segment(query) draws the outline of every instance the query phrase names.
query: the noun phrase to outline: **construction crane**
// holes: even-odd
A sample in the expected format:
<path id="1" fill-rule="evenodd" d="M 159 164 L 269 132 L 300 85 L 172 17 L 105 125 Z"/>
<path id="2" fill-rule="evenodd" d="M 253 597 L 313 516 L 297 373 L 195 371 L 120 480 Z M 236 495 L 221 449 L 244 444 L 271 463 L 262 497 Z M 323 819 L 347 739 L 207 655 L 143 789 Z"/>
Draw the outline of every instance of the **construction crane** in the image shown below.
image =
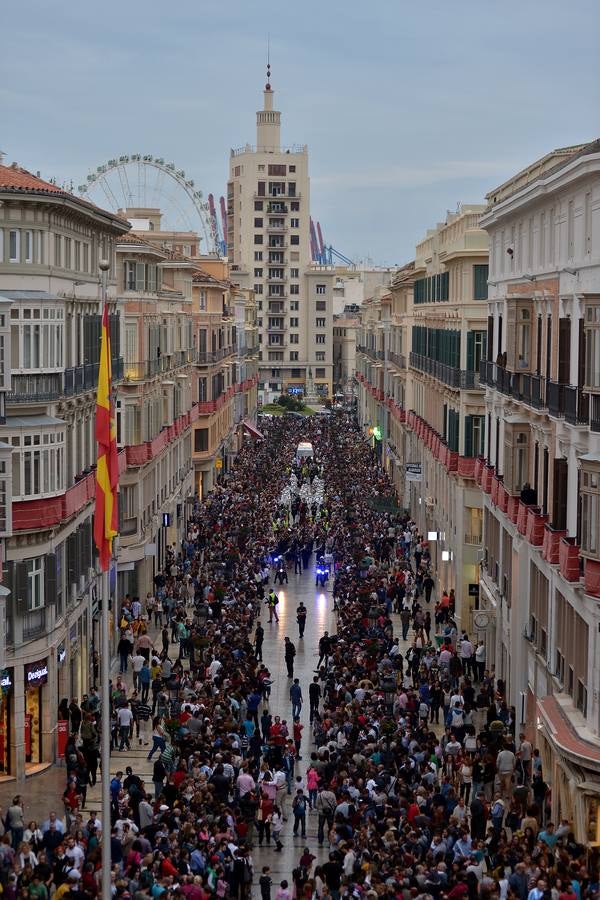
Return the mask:
<path id="1" fill-rule="evenodd" d="M 341 263 L 348 268 L 355 269 L 357 264 L 352 260 L 337 250 L 331 245 L 327 246 L 324 242 L 321 227 L 319 222 L 315 224 L 312 218 L 310 220 L 310 237 L 311 257 L 314 262 L 323 265 L 335 265 L 334 260 Z"/>
<path id="2" fill-rule="evenodd" d="M 225 247 L 226 251 L 228 240 L 227 212 L 226 207 L 225 199 L 222 195 L 220 198 L 220 207 L 222 227 L 222 231 Z"/>
<path id="3" fill-rule="evenodd" d="M 211 192 L 208 196 L 208 201 L 209 213 L 211 220 L 214 235 L 215 234 L 218 250 L 221 256 L 226 256 L 227 248 L 226 238 L 219 227 L 214 198 L 214 196 Z M 223 197 L 220 203 L 224 203 Z"/>

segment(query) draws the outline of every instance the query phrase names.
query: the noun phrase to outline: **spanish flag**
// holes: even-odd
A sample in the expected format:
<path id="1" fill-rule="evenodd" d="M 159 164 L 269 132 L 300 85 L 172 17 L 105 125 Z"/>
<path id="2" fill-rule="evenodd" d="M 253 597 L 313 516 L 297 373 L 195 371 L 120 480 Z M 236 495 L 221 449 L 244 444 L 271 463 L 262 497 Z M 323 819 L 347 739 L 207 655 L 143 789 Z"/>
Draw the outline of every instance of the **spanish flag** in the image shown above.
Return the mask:
<path id="1" fill-rule="evenodd" d="M 116 426 L 112 401 L 112 387 L 111 358 L 108 308 L 105 302 L 103 311 L 96 412 L 96 427 L 97 455 L 94 536 L 99 556 L 102 572 L 109 569 L 113 539 L 118 534 L 118 511 L 117 504 L 118 464 L 116 434 Z"/>

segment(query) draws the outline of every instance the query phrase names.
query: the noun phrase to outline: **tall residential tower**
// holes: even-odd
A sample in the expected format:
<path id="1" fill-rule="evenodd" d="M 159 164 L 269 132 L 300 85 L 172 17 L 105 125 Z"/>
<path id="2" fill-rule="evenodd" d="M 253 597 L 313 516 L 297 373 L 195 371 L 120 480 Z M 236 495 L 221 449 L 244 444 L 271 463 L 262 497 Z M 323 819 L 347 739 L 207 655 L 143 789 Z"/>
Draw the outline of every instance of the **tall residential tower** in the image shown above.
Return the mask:
<path id="1" fill-rule="evenodd" d="M 332 300 L 335 275 L 333 267 L 313 265 L 310 249 L 310 194 L 307 146 L 282 148 L 280 138 L 280 113 L 273 108 L 273 94 L 268 67 L 263 107 L 257 114 L 257 135 L 255 148 L 250 145 L 231 151 L 227 206 L 228 220 L 228 254 L 232 280 L 242 287 L 254 289 L 258 305 L 260 382 L 258 395 L 263 402 L 269 402 L 283 392 L 325 397 L 331 394 L 333 361 L 332 338 Z"/>

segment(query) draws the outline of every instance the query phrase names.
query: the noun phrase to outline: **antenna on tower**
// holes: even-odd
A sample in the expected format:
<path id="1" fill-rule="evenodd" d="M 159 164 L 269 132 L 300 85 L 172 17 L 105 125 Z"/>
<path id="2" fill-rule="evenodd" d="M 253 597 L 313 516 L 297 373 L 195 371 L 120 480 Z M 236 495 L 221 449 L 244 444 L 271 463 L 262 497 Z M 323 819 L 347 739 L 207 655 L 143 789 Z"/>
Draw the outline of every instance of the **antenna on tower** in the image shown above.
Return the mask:
<path id="1" fill-rule="evenodd" d="M 270 59 L 270 35 L 268 32 L 267 39 L 267 79 L 266 90 L 271 90 L 270 79 L 271 74 Z"/>

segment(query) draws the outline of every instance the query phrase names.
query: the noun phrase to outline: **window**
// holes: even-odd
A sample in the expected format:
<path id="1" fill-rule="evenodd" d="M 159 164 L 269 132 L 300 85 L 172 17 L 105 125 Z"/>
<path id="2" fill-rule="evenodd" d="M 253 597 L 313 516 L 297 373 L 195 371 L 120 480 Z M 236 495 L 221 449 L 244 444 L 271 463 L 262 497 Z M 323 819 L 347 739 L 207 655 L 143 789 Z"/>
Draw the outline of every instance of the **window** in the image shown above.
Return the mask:
<path id="1" fill-rule="evenodd" d="M 12 461 L 13 483 L 13 499 L 29 499 L 35 496 L 46 496 L 64 492 L 64 431 L 49 431 L 41 428 L 38 433 L 30 434 L 21 432 L 8 438 L 13 447 Z"/>
<path id="2" fill-rule="evenodd" d="M 301 369 L 297 368 L 299 369 L 292 369 L 291 373 L 291 377 L 294 378 L 298 378 L 302 377 L 303 373 Z"/>
<path id="3" fill-rule="evenodd" d="M 263 209 L 263 201 L 255 201 L 254 206 L 254 210 L 257 211 L 262 211 Z"/>
<path id="4" fill-rule="evenodd" d="M 31 230 L 27 230 L 24 232 L 25 242 L 25 257 L 24 261 L 27 263 L 33 263 L 33 233 Z"/>
<path id="5" fill-rule="evenodd" d="M 316 311 L 326 311 L 327 306 L 326 301 L 316 301 Z"/>
<path id="6" fill-rule="evenodd" d="M 291 218 L 290 222 L 290 226 L 293 228 L 299 228 L 300 224 L 300 222 L 299 218 Z"/>
<path id="7" fill-rule="evenodd" d="M 299 309 L 299 301 L 295 300 L 291 300 L 289 305 L 291 311 L 298 311 Z"/>
<path id="8" fill-rule="evenodd" d="M 299 278 L 299 269 L 297 268 L 291 268 L 290 271 L 290 278 Z"/>
<path id="9" fill-rule="evenodd" d="M 326 319 L 317 317 L 315 321 L 315 326 L 318 328 L 325 328 L 326 326 Z"/>
<path id="10" fill-rule="evenodd" d="M 539 266 L 542 267 L 545 265 L 546 259 L 546 214 L 543 210 L 540 214 L 539 239 Z"/>
<path id="11" fill-rule="evenodd" d="M 326 376 L 326 372 L 325 368 L 316 368 L 315 371 L 315 377 L 318 378 L 325 378 Z"/>
<path id="12" fill-rule="evenodd" d="M 517 365 L 519 369 L 529 369 L 530 365 L 531 331 L 531 310 L 522 308 L 518 310 L 517 329 Z"/>
<path id="13" fill-rule="evenodd" d="M 316 287 L 316 294 L 318 295 L 322 295 L 326 294 L 326 285 L 324 284 L 317 284 Z"/>
<path id="14" fill-rule="evenodd" d="M 64 237 L 64 268 L 69 269 L 71 268 L 72 260 L 71 254 L 72 248 L 72 242 L 71 238 Z"/>
<path id="15" fill-rule="evenodd" d="M 9 262 L 20 262 L 20 232 L 17 230 L 9 230 Z"/>
<path id="16" fill-rule="evenodd" d="M 254 254 L 254 261 L 262 261 L 263 257 L 263 252 L 261 251 L 255 251 Z"/>
<path id="17" fill-rule="evenodd" d="M 516 482 L 515 484 L 516 490 L 520 491 L 528 480 L 528 435 L 520 431 L 517 436 L 515 455 L 515 474 Z"/>
<path id="18" fill-rule="evenodd" d="M 299 295 L 299 285 L 297 284 L 290 284 L 290 295 L 294 295 L 295 296 Z"/>
<path id="19" fill-rule="evenodd" d="M 586 192 L 584 200 L 584 252 L 586 255 L 590 255 L 592 250 L 592 192 Z"/>
<path id="20" fill-rule="evenodd" d="M 268 164 L 268 176 L 286 176 L 286 164 Z"/>
<path id="21" fill-rule="evenodd" d="M 291 197 L 295 197 L 296 195 L 296 183 L 294 182 L 289 182 L 288 187 L 288 196 Z"/>
<path id="22" fill-rule="evenodd" d="M 207 452 L 209 445 L 209 428 L 199 428 L 194 431 L 194 452 Z"/>
<path id="23" fill-rule="evenodd" d="M 326 342 L 326 335 L 324 334 L 316 334 L 316 343 L 319 344 L 325 344 Z"/>
<path id="24" fill-rule="evenodd" d="M 586 351 L 585 355 L 586 369 L 585 381 L 587 387 L 592 388 L 600 387 L 600 306 L 587 305 L 585 311 L 585 321 L 584 319 L 586 342 Z"/>
<path id="25" fill-rule="evenodd" d="M 300 241 L 300 239 L 299 235 L 291 235 L 290 238 L 290 244 L 293 245 L 299 245 Z"/>
<path id="26" fill-rule="evenodd" d="M 291 361 L 298 361 L 299 359 L 299 352 L 297 351 L 291 351 L 289 355 L 290 362 Z"/>
<path id="27" fill-rule="evenodd" d="M 549 211 L 548 226 L 548 239 L 549 261 L 551 264 L 554 260 L 555 250 L 555 210 L 553 206 Z"/>
<path id="28" fill-rule="evenodd" d="M 489 265 L 473 265 L 473 296 L 474 300 L 487 300 L 488 296 L 488 279 Z"/>
<path id="29" fill-rule="evenodd" d="M 263 294 L 263 285 L 259 283 L 255 283 L 254 286 L 254 292 L 257 294 Z"/>
<path id="30" fill-rule="evenodd" d="M 263 244 L 263 235 L 261 234 L 255 234 L 254 237 L 254 243 L 255 245 L 259 245 Z"/>
<path id="31" fill-rule="evenodd" d="M 570 200 L 568 203 L 567 216 L 567 255 L 570 260 L 574 257 L 574 201 Z"/>
<path id="32" fill-rule="evenodd" d="M 289 336 L 290 344 L 298 344 L 299 342 L 299 335 L 296 333 L 291 333 Z"/>
<path id="33" fill-rule="evenodd" d="M 326 356 L 325 352 L 321 351 L 316 351 L 315 356 L 315 360 L 318 362 L 324 362 Z"/>
<path id="34" fill-rule="evenodd" d="M 581 549 L 583 554 L 596 558 L 600 557 L 599 537 L 600 529 L 600 471 L 582 469 L 581 474 Z"/>
<path id="35" fill-rule="evenodd" d="M 26 560 L 26 565 L 28 584 L 28 611 L 33 611 L 44 607 L 43 561 L 42 557 Z"/>
<path id="36" fill-rule="evenodd" d="M 300 207 L 300 203 L 296 201 L 292 201 L 290 204 L 290 208 L 292 212 L 297 211 L 299 211 Z"/>
<path id="37" fill-rule="evenodd" d="M 258 278 L 262 278 L 263 276 L 263 269 L 261 268 L 255 268 L 254 271 L 254 277 Z"/>
<path id="38" fill-rule="evenodd" d="M 125 290 L 130 290 L 134 291 L 136 287 L 136 272 L 135 263 L 131 261 L 126 261 L 124 264 L 125 277 L 124 278 L 124 284 Z"/>
<path id="39" fill-rule="evenodd" d="M 290 320 L 290 327 L 293 328 L 298 328 L 299 326 L 299 318 L 295 317 L 291 317 Z"/>
<path id="40" fill-rule="evenodd" d="M 261 217 L 255 217 L 254 220 L 254 227 L 262 228 L 263 226 L 263 218 Z"/>
<path id="41" fill-rule="evenodd" d="M 294 165 L 290 165 L 288 169 L 289 173 L 295 173 L 296 171 L 296 166 Z"/>

